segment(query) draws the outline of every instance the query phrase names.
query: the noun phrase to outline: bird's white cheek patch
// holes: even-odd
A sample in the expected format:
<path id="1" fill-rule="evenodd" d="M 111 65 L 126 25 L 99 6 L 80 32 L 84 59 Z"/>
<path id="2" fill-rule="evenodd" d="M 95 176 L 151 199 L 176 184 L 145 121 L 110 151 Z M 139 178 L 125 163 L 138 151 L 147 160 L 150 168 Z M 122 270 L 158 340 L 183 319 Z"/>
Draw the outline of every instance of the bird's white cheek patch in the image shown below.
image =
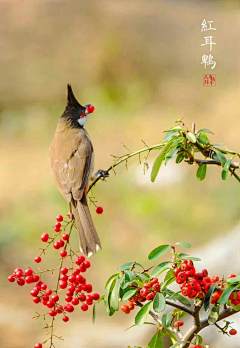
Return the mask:
<path id="1" fill-rule="evenodd" d="M 78 119 L 78 123 L 82 126 L 84 126 L 86 124 L 87 120 L 87 116 L 83 117 L 82 117 Z"/>

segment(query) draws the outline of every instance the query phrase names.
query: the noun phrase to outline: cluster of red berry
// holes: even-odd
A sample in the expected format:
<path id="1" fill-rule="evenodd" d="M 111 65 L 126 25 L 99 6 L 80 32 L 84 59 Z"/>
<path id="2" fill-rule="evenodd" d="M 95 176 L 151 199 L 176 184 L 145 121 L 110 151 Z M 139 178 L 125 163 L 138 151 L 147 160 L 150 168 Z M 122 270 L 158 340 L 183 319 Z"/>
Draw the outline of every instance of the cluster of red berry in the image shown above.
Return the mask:
<path id="1" fill-rule="evenodd" d="M 231 302 L 231 304 L 236 306 L 240 305 L 240 291 L 233 291 L 229 297 L 229 301 Z M 214 304 L 218 302 L 223 292 L 223 290 L 216 290 L 212 295 L 211 299 L 211 303 Z M 225 281 L 222 281 L 218 283 L 218 286 L 224 289 L 226 285 L 227 284 L 223 282 Z M 232 274 L 228 276 L 227 279 L 234 278 L 237 276 L 234 274 Z"/>
<path id="2" fill-rule="evenodd" d="M 22 286 L 26 284 L 35 284 L 30 293 L 35 304 L 41 303 L 49 309 L 49 316 L 54 317 L 61 313 L 63 322 L 68 322 L 69 318 L 67 314 L 74 311 L 74 306 L 81 304 L 81 308 L 85 313 L 95 300 L 96 302 L 101 296 L 97 293 L 92 294 L 92 285 L 87 283 L 86 278 L 80 273 L 84 273 L 91 267 L 91 263 L 81 255 L 75 261 L 76 266 L 71 268 L 63 267 L 59 268 L 59 277 L 57 287 L 54 291 L 48 287 L 46 283 L 42 282 L 39 275 L 35 273 L 31 268 L 26 269 L 24 273 L 21 268 L 16 268 L 13 273 L 7 278 L 10 283 L 17 281 L 18 285 Z M 50 239 L 49 234 L 44 232 L 41 237 L 42 241 L 52 243 L 54 248 L 58 249 L 64 246 L 69 240 L 69 234 L 64 233 L 59 241 L 55 241 L 55 237 Z M 61 305 L 59 302 L 58 288 L 62 289 L 66 289 L 65 305 Z M 53 230 L 58 233 L 61 231 L 61 223 L 63 219 L 62 215 L 58 215 L 56 218 L 57 221 Z M 61 258 L 67 256 L 67 252 L 64 248 L 60 253 Z M 34 348 L 41 348 L 43 344 L 37 343 Z M 70 215 L 69 218 L 73 218 Z"/>
<path id="3" fill-rule="evenodd" d="M 135 304 L 138 300 L 138 302 L 152 301 L 156 295 L 157 292 L 160 292 L 161 288 L 158 278 L 152 278 L 149 283 L 145 283 L 142 288 L 138 288 L 136 293 L 133 297 L 129 299 L 128 304 L 129 305 L 121 305 L 120 309 L 127 314 L 129 314 L 131 310 L 133 310 L 135 307 L 134 303 Z"/>
<path id="4" fill-rule="evenodd" d="M 174 272 L 175 278 L 176 276 L 176 281 L 180 286 L 183 296 L 187 297 L 191 299 L 198 298 L 200 299 L 204 298 L 205 294 L 208 293 L 210 287 L 215 283 L 219 281 L 219 277 L 215 276 L 211 277 L 208 276 L 208 271 L 205 269 L 197 273 L 192 260 L 182 260 L 181 264 L 179 268 L 175 268 Z"/>

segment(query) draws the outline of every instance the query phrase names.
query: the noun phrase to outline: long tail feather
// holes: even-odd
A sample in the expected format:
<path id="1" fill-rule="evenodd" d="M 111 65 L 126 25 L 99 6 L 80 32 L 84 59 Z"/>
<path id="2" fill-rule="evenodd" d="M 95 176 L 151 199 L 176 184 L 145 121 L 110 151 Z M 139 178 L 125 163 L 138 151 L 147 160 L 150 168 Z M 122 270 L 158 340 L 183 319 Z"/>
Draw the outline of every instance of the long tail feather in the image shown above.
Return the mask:
<path id="1" fill-rule="evenodd" d="M 73 201 L 71 204 L 75 219 L 80 239 L 80 246 L 82 250 L 85 255 L 90 256 L 96 253 L 96 251 L 100 249 L 101 245 L 100 240 L 96 231 L 87 203 L 87 199 L 84 194 L 81 201 Z"/>

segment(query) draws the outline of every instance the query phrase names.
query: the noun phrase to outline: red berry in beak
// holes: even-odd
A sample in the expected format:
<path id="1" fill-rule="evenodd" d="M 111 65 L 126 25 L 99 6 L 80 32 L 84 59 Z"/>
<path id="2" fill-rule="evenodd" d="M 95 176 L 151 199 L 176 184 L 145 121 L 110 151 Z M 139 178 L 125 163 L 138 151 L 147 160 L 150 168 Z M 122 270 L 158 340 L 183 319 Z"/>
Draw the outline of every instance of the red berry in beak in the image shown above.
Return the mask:
<path id="1" fill-rule="evenodd" d="M 87 113 L 92 113 L 95 109 L 96 108 L 92 105 L 90 105 L 87 109 Z"/>

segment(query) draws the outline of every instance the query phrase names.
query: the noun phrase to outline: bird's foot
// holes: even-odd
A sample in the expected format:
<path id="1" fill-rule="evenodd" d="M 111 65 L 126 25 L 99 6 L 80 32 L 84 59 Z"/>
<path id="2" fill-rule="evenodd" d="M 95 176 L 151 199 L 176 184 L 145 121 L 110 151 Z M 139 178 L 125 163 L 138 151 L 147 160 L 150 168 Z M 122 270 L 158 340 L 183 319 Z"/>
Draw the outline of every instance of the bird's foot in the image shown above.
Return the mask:
<path id="1" fill-rule="evenodd" d="M 97 171 L 93 176 L 93 180 L 94 180 L 100 176 L 100 177 L 105 178 L 109 177 L 109 173 L 106 171 L 101 169 Z"/>

